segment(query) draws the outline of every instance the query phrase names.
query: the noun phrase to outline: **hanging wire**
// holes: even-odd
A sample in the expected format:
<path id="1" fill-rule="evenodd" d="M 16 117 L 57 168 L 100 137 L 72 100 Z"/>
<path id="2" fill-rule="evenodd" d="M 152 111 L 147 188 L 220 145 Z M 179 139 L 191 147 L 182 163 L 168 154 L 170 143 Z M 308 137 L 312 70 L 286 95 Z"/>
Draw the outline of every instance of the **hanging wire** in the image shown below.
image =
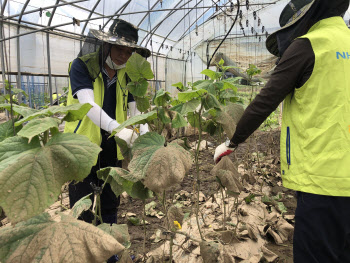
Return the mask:
<path id="1" fill-rule="evenodd" d="M 207 69 L 208 69 L 211 62 L 211 61 L 215 55 L 217 51 L 225 40 L 230 33 L 234 26 L 237 20 L 240 8 L 240 5 L 239 0 L 237 0 L 237 13 L 234 21 L 232 25 L 231 26 L 231 27 L 223 39 L 215 50 L 212 56 L 208 62 L 207 65 Z"/>

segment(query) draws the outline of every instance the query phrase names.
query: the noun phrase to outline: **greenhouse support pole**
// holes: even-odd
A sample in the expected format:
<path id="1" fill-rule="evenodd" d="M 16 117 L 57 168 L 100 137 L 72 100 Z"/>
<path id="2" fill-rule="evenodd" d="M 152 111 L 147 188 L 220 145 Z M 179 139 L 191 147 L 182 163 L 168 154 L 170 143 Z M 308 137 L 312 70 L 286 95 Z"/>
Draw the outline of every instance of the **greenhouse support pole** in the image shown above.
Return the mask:
<path id="1" fill-rule="evenodd" d="M 50 46 L 49 33 L 46 33 L 47 41 L 47 57 L 48 69 L 48 73 L 49 91 L 50 99 L 50 103 L 51 107 L 53 105 L 52 92 L 52 82 L 51 69 L 50 52 Z"/>
<path id="2" fill-rule="evenodd" d="M 5 66 L 4 53 L 4 49 L 3 42 L 0 42 L 0 46 L 1 60 L 2 73 L 3 83 L 3 94 L 6 94 L 5 81 L 6 77 L 5 72 Z M 0 23 L 0 38 L 3 38 L 3 24 L 1 20 Z"/>
<path id="3" fill-rule="evenodd" d="M 18 37 L 17 40 L 16 44 L 17 46 L 17 73 L 18 71 L 17 78 L 17 88 L 20 89 L 21 89 L 21 67 L 20 50 L 20 37 Z M 20 103 L 22 102 L 22 98 L 21 94 L 19 94 L 18 101 Z M 17 34 L 21 33 L 20 32 L 20 27 L 18 27 L 17 30 Z"/>

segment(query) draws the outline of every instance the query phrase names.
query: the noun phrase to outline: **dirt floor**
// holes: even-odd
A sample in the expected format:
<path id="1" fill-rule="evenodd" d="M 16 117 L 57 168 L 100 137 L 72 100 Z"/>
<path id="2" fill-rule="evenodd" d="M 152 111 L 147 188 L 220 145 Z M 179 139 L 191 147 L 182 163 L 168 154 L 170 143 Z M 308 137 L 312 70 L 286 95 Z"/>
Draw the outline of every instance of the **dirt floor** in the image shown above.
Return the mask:
<path id="1" fill-rule="evenodd" d="M 279 153 L 279 129 L 267 132 L 256 131 L 255 135 L 257 144 L 253 135 L 247 142 L 240 145 L 235 154 L 231 154 L 230 159 L 239 163 L 248 161 L 254 174 L 259 177 L 261 168 L 268 175 L 268 179 L 266 183 L 272 187 L 272 194 L 284 193 L 284 195 L 289 197 L 282 200 L 287 209 L 287 215 L 294 215 L 296 206 L 296 200 L 294 197 L 294 191 L 289 190 L 281 186 L 281 177 L 276 175 L 280 174 Z M 125 223 L 129 225 L 129 231 L 131 238 L 131 254 L 136 255 L 144 253 L 144 230 L 142 226 L 135 226 L 130 223 L 125 215 L 128 213 L 134 213 L 137 217 L 142 218 L 143 205 L 140 200 L 132 200 L 129 198 L 122 198 L 118 218 L 118 223 Z M 201 191 L 204 195 L 205 200 L 211 198 L 213 194 L 218 191 L 218 184 L 211 181 L 207 182 L 205 179 L 211 177 L 210 172 L 214 165 L 213 160 L 213 154 L 215 147 L 215 139 L 207 135 L 204 139 L 214 144 L 212 146 L 201 152 L 200 161 Z M 146 228 L 146 234 L 145 251 L 146 253 L 160 246 L 163 241 L 155 243 L 153 239 L 156 231 L 164 225 L 164 220 L 153 216 L 146 216 L 145 220 L 149 223 Z M 276 245 L 272 238 L 266 247 L 279 256 L 278 262 L 293 263 L 292 243 L 291 239 L 281 245 Z M 167 192 L 167 200 L 174 200 L 178 197 L 174 195 L 182 190 L 193 194 L 195 187 L 195 172 L 193 167 L 181 184 Z M 184 213 L 190 212 L 194 203 L 189 196 L 186 201 L 188 202 L 184 209 Z M 158 201 L 155 211 L 161 211 L 162 208 Z M 257 152 L 259 153 L 260 169 L 258 168 Z M 195 140 L 192 135 L 190 142 Z M 273 165 L 266 164 L 267 161 Z M 157 197 L 152 199 L 157 201 Z M 147 200 L 148 203 L 153 200 Z M 256 150 L 257 145 L 258 151 Z"/>

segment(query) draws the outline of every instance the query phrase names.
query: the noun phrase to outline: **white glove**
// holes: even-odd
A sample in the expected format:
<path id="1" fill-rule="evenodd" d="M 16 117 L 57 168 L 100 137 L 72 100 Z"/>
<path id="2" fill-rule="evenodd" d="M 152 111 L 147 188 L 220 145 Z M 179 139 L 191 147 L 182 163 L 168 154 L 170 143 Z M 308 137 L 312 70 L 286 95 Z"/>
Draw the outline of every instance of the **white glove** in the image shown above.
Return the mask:
<path id="1" fill-rule="evenodd" d="M 227 145 L 227 142 L 220 144 L 215 150 L 214 158 L 214 162 L 217 163 L 221 160 L 221 158 L 232 153 L 235 149 L 236 148 L 232 148 L 225 145 Z"/>
<path id="2" fill-rule="evenodd" d="M 133 102 L 129 102 L 128 104 L 130 115 L 130 117 L 136 116 L 141 114 L 141 113 L 137 108 L 136 102 L 134 100 Z M 141 124 L 139 128 L 140 134 L 141 135 L 143 135 L 149 132 L 148 124 Z"/>
<path id="3" fill-rule="evenodd" d="M 116 136 L 124 140 L 127 144 L 129 148 L 131 148 L 134 142 L 137 138 L 138 136 L 136 132 L 130 129 L 126 128 L 125 128 L 120 131 L 121 132 L 116 133 Z"/>

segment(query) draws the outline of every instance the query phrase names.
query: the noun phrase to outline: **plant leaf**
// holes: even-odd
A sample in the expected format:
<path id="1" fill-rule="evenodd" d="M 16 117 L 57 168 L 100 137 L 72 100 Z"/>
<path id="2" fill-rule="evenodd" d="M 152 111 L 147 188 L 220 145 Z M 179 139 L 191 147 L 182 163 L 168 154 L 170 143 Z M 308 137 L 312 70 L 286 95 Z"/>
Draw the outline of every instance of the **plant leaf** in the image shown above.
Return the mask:
<path id="1" fill-rule="evenodd" d="M 110 225 L 110 224 L 103 223 L 98 226 L 97 227 L 115 238 L 116 240 L 126 248 L 128 248 L 131 246 L 130 237 L 128 231 L 128 226 L 125 224 L 114 224 Z"/>
<path id="2" fill-rule="evenodd" d="M 141 97 L 145 96 L 146 93 L 148 88 L 148 81 L 145 79 L 141 79 L 141 80 L 133 82 L 128 83 L 127 88 L 131 94 L 132 94 L 135 96 Z"/>
<path id="3" fill-rule="evenodd" d="M 112 190 L 117 197 L 122 193 L 125 191 L 127 192 L 131 192 L 133 182 L 130 181 L 123 178 L 123 176 L 125 176 L 129 175 L 129 171 L 126 170 L 119 167 L 108 167 L 97 171 L 97 174 L 98 178 L 110 184 Z"/>
<path id="4" fill-rule="evenodd" d="M 55 115 L 55 114 L 66 115 L 63 119 L 64 121 L 68 121 L 69 122 L 79 120 L 83 118 L 88 112 L 91 108 L 92 107 L 89 103 L 81 104 L 77 103 L 79 104 L 74 104 L 67 106 L 53 106 L 48 108 L 44 110 L 38 111 L 30 115 L 28 115 L 20 120 L 16 122 L 16 126 L 33 119 L 39 117 L 47 117 Z"/>
<path id="5" fill-rule="evenodd" d="M 151 67 L 150 63 L 143 57 L 135 52 L 131 56 L 128 60 L 126 64 L 126 72 L 130 78 L 133 82 L 138 81 L 142 78 L 149 79 L 153 79 L 154 77 Z"/>
<path id="6" fill-rule="evenodd" d="M 203 74 L 209 77 L 209 78 L 213 80 L 217 80 L 222 77 L 223 73 L 219 72 L 216 72 L 209 69 L 206 69 L 202 71 L 201 74 Z"/>
<path id="7" fill-rule="evenodd" d="M 196 111 L 197 108 L 200 104 L 200 100 L 196 99 L 193 99 L 189 101 L 184 103 L 179 104 L 175 106 L 170 109 L 171 111 L 175 111 L 181 114 L 182 115 L 186 115 L 187 113 Z"/>
<path id="8" fill-rule="evenodd" d="M 70 215 L 75 218 L 77 219 L 81 214 L 82 212 L 87 211 L 88 211 L 91 206 L 92 206 L 92 202 L 90 198 L 90 196 L 93 194 L 91 193 L 83 197 L 78 201 L 76 202 L 70 212 Z"/>
<path id="9" fill-rule="evenodd" d="M 179 82 L 177 83 L 170 85 L 176 87 L 181 91 L 184 91 L 184 86 L 182 82 Z"/>
<path id="10" fill-rule="evenodd" d="M 40 146 L 39 142 L 36 141 L 28 145 L 28 140 L 16 137 L 10 138 L 0 143 L 0 159 L 0 204 L 4 209 L 10 221 L 14 223 L 25 220 L 42 212 L 56 200 L 64 183 L 71 180 L 82 181 L 90 172 L 92 166 L 96 163 L 98 154 L 101 149 L 95 144 L 90 142 L 86 136 L 75 134 L 66 133 L 64 134 L 57 134 L 52 137 L 45 146 Z M 7 148 L 18 144 L 18 149 L 14 149 L 10 154 L 2 152 Z"/>
<path id="11" fill-rule="evenodd" d="M 150 106 L 149 98 L 147 97 L 142 98 L 140 97 L 135 96 L 134 98 L 136 102 L 137 108 L 140 112 L 144 112 L 148 110 Z"/>
<path id="12" fill-rule="evenodd" d="M 129 126 L 137 124 L 143 124 L 147 123 L 156 118 L 157 118 L 157 113 L 155 110 L 144 114 L 134 116 L 130 118 L 124 122 L 117 128 L 112 132 L 111 136 L 114 136 L 115 134 L 128 126 Z"/>
<path id="13" fill-rule="evenodd" d="M 184 92 L 179 92 L 178 95 L 178 100 L 181 102 L 186 102 L 194 98 L 197 98 L 208 92 L 204 89 L 200 89 L 198 90 L 188 90 Z"/>
<path id="14" fill-rule="evenodd" d="M 31 115 L 37 112 L 39 112 L 39 110 L 28 108 L 30 107 L 26 107 L 13 104 L 12 107 L 13 111 L 18 114 L 23 116 L 24 117 Z M 9 112 L 11 109 L 11 105 L 9 104 L 0 104 L 0 109 L 2 109 L 3 108 L 8 110 Z"/>
<path id="15" fill-rule="evenodd" d="M 160 120 L 163 124 L 167 124 L 171 122 L 171 120 L 166 113 L 167 112 L 163 109 L 165 108 L 162 108 L 158 109 L 158 116 Z"/>
<path id="16" fill-rule="evenodd" d="M 103 262 L 113 255 L 124 250 L 124 247 L 114 238 L 100 229 L 92 225 L 69 216 L 62 215 L 60 223 L 52 221 L 46 212 L 25 222 L 21 222 L 14 227 L 5 227 L 0 230 L 0 258 L 8 263 L 27 262 L 65 262 L 69 263 L 82 262 L 86 262 L 90 263 L 97 262 Z"/>
<path id="17" fill-rule="evenodd" d="M 163 90 L 164 89 L 159 89 L 161 90 L 158 90 L 155 96 L 154 100 L 154 104 L 159 107 L 162 106 L 164 106 L 166 103 L 167 102 L 171 100 L 171 98 L 170 93 Z"/>
<path id="18" fill-rule="evenodd" d="M 6 122 L 0 124 L 0 142 L 6 139 L 6 138 L 13 137 L 14 135 L 14 131 L 13 127 L 12 120 L 10 120 Z M 17 134 L 20 130 L 21 130 L 22 126 L 18 126 L 16 127 L 15 128 Z"/>
<path id="19" fill-rule="evenodd" d="M 242 105 L 229 102 L 227 102 L 226 106 L 222 106 L 221 110 L 217 112 L 216 121 L 221 124 L 224 130 L 229 138 L 232 138 L 234 133 L 236 129 L 237 124 L 243 114 L 244 110 L 243 106 Z"/>
<path id="20" fill-rule="evenodd" d="M 208 110 L 212 108 L 220 109 L 221 107 L 221 105 L 214 95 L 213 95 L 209 93 L 205 96 L 204 102 L 203 104 L 205 109 Z"/>
<path id="21" fill-rule="evenodd" d="M 120 147 L 121 153 L 125 161 L 129 162 L 131 158 L 131 149 L 130 149 L 125 141 L 126 140 L 121 139 L 117 136 L 114 137 L 114 138 L 118 146 Z"/>
<path id="22" fill-rule="evenodd" d="M 50 129 L 55 128 L 56 128 L 58 132 L 58 126 L 61 121 L 59 119 L 48 117 L 44 117 L 46 118 L 41 118 L 33 120 L 23 127 L 23 128 L 18 134 L 19 136 L 27 138 L 28 138 L 30 142 L 32 138 Z"/>
<path id="23" fill-rule="evenodd" d="M 177 113 L 176 114 L 176 115 L 174 119 L 172 121 L 172 128 L 177 129 L 175 128 L 187 127 L 188 124 L 186 120 L 181 114 Z"/>

